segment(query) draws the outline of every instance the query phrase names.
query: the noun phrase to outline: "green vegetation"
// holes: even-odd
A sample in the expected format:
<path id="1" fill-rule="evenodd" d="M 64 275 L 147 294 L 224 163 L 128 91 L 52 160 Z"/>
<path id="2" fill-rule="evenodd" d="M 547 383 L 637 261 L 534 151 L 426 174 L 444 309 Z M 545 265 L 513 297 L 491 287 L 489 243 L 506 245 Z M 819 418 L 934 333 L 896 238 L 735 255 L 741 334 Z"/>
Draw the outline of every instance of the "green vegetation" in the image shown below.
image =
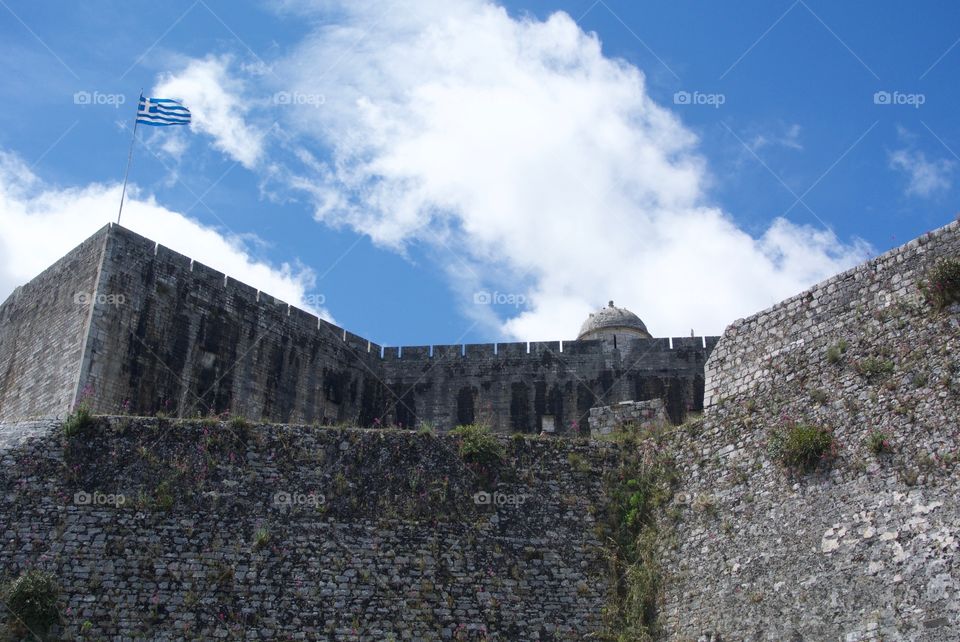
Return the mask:
<path id="1" fill-rule="evenodd" d="M 826 352 L 826 360 L 831 364 L 836 364 L 841 361 L 849 346 L 848 342 L 845 340 L 840 340 L 839 342 L 829 347 Z"/>
<path id="2" fill-rule="evenodd" d="M 487 426 L 476 424 L 457 426 L 450 433 L 459 438 L 459 453 L 465 462 L 486 467 L 496 466 L 502 462 L 505 456 L 504 448 Z"/>
<path id="3" fill-rule="evenodd" d="M 878 379 L 886 376 L 892 373 L 894 369 L 894 363 L 892 360 L 879 358 L 874 356 L 870 356 L 857 362 L 855 366 L 858 373 L 870 380 Z"/>
<path id="4" fill-rule="evenodd" d="M 631 429 L 618 467 L 608 472 L 604 479 L 609 501 L 603 526 L 605 538 L 612 543 L 610 570 L 614 579 L 614 597 L 606 609 L 607 639 L 619 642 L 649 641 L 655 638 L 656 601 L 661 582 L 661 573 L 658 557 L 663 538 L 657 517 L 672 497 L 676 476 L 673 460 L 668 456 L 663 432 L 649 431 L 643 434 Z"/>
<path id="5" fill-rule="evenodd" d="M 165 480 L 158 484 L 155 490 L 153 501 L 154 506 L 160 510 L 166 511 L 170 511 L 173 507 L 175 500 L 171 489 L 171 485 L 169 481 Z"/>
<path id="6" fill-rule="evenodd" d="M 225 561 L 218 561 L 212 571 L 212 578 L 215 584 L 222 587 L 232 585 L 235 579 L 235 569 Z"/>
<path id="7" fill-rule="evenodd" d="M 266 547 L 270 539 L 270 533 L 268 529 L 264 527 L 259 528 L 254 535 L 253 550 L 258 551 Z"/>
<path id="8" fill-rule="evenodd" d="M 814 389 L 809 392 L 810 399 L 818 404 L 823 405 L 828 401 L 829 397 L 828 393 L 822 389 Z"/>
<path id="9" fill-rule="evenodd" d="M 788 470 L 808 473 L 814 470 L 819 466 L 829 464 L 836 453 L 836 443 L 831 431 L 825 428 L 810 424 L 791 424 L 776 431 L 771 435 L 770 442 L 771 454 L 783 464 Z"/>
<path id="10" fill-rule="evenodd" d="M 892 452 L 892 448 L 890 443 L 889 436 L 885 433 L 878 430 L 873 430 L 868 436 L 866 440 L 866 444 L 869 451 L 875 455 L 879 455 Z"/>
<path id="11" fill-rule="evenodd" d="M 94 425 L 95 421 L 94 417 L 89 407 L 85 402 L 81 402 L 67 418 L 64 424 L 63 429 L 65 436 L 69 437 L 73 437 L 81 434 Z"/>
<path id="12" fill-rule="evenodd" d="M 940 259 L 927 275 L 927 279 L 920 283 L 920 288 L 926 300 L 939 312 L 953 303 L 960 303 L 960 258 Z"/>
<path id="13" fill-rule="evenodd" d="M 229 425 L 231 428 L 239 434 L 245 433 L 253 427 L 252 423 L 242 416 L 235 416 L 230 420 Z"/>
<path id="14" fill-rule="evenodd" d="M 35 633 L 45 633 L 50 626 L 57 622 L 59 615 L 57 604 L 59 597 L 59 590 L 52 574 L 33 570 L 24 573 L 4 587 L 0 596 L 12 615 L 7 624 L 9 631 L 19 638 L 32 632 L 31 637 L 37 637 Z"/>
<path id="15" fill-rule="evenodd" d="M 612 442 L 628 446 L 636 446 L 644 440 L 650 438 L 661 438 L 673 427 L 668 423 L 661 422 L 643 423 L 629 421 L 622 424 L 615 430 L 607 434 L 601 434 L 596 437 L 596 441 L 603 441 Z M 685 425 L 688 425 L 699 420 L 699 415 L 690 415 Z"/>
<path id="16" fill-rule="evenodd" d="M 592 468 L 590 462 L 583 456 L 577 453 L 572 452 L 568 454 L 567 459 L 570 467 L 579 472 L 586 473 L 591 472 Z"/>

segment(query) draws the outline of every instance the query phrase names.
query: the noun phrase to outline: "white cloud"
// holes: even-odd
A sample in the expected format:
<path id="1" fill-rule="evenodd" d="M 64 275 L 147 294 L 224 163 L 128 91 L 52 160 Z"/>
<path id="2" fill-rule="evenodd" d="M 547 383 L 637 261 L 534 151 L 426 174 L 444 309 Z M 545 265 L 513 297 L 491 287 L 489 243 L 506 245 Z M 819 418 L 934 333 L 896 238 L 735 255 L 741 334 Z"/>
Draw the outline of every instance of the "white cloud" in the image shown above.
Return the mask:
<path id="1" fill-rule="evenodd" d="M 928 160 L 923 152 L 905 148 L 890 152 L 888 158 L 890 167 L 905 174 L 908 180 L 906 190 L 907 194 L 926 198 L 947 190 L 952 186 L 952 175 L 956 167 L 956 163 L 946 159 Z"/>
<path id="2" fill-rule="evenodd" d="M 164 74 L 153 89 L 152 96 L 179 99 L 192 111 L 191 128 L 214 137 L 214 146 L 249 169 L 255 167 L 262 155 L 264 134 L 245 121 L 249 103 L 245 100 L 245 86 L 241 81 L 229 74 L 230 58 L 208 57 L 204 59 L 192 59 L 181 72 Z M 171 147 L 167 151 L 176 155 L 184 152 L 185 146 L 181 140 L 173 139 L 164 144 Z"/>
<path id="3" fill-rule="evenodd" d="M 803 146 L 800 140 L 801 128 L 799 124 L 793 124 L 783 128 L 783 132 L 772 131 L 757 134 L 750 140 L 749 147 L 755 152 L 767 146 L 779 146 L 795 150 L 803 150 Z"/>
<path id="4" fill-rule="evenodd" d="M 115 218 L 120 196 L 120 185 L 95 183 L 79 188 L 59 188 L 45 184 L 15 155 L 0 150 L 0 257 L 0 301 L 5 300 L 15 287 L 28 281 L 45 269 L 98 229 Z M 129 186 L 123 213 L 123 225 L 144 236 L 283 300 L 309 308 L 305 298 L 315 281 L 313 272 L 297 264 L 271 265 L 251 255 L 248 242 L 205 226 L 196 221 L 161 206 L 152 198 L 137 198 L 135 187 Z M 329 319 L 324 310 L 318 310 L 320 314 Z"/>
<path id="5" fill-rule="evenodd" d="M 481 273 L 486 289 L 523 294 L 531 304 L 500 323 L 502 333 L 527 340 L 572 337 L 589 310 L 613 299 L 637 312 L 657 336 L 720 332 L 732 319 L 750 314 L 866 258 L 870 248 L 860 240 L 845 245 L 832 234 L 778 219 L 757 239 L 740 229 L 729 215 L 707 203 L 705 162 L 696 151 L 697 138 L 670 112 L 648 98 L 644 74 L 626 62 L 605 57 L 596 35 L 584 33 L 567 14 L 557 13 L 544 20 L 510 17 L 504 9 L 482 0 L 433 0 L 386 15 L 374 2 L 341 3 L 331 15 L 329 2 L 297 4 L 300 12 L 323 11 L 324 21 L 275 71 L 289 82 L 278 89 L 325 95 L 323 106 L 293 105 L 282 114 L 304 145 L 333 149 L 330 165 L 307 164 L 290 183 L 315 199 L 317 218 L 327 224 L 352 226 L 385 246 L 401 249 L 411 241 L 430 243 L 449 258 L 447 248 Z M 488 312 L 471 309 L 478 278 L 448 258 L 448 268 L 469 317 L 489 318 Z M 778 144 L 799 147 L 799 128 L 789 128 Z"/>
<path id="6" fill-rule="evenodd" d="M 335 22 L 325 21 L 275 71 L 289 82 L 282 90 L 325 95 L 323 106 L 294 105 L 284 112 L 287 126 L 304 145 L 333 149 L 330 164 L 308 163 L 287 183 L 314 199 L 317 219 L 331 225 L 350 225 L 383 246 L 401 250 L 412 241 L 433 245 L 454 282 L 468 317 L 490 322 L 489 310 L 472 307 L 477 287 L 524 295 L 530 304 L 499 323 L 499 332 L 524 340 L 573 337 L 587 312 L 612 298 L 640 314 L 655 335 L 720 332 L 731 320 L 757 311 L 866 258 L 871 248 L 861 240 L 845 245 L 831 233 L 777 219 L 760 238 L 753 238 L 705 198 L 707 173 L 694 136 L 673 113 L 653 102 L 646 93 L 644 74 L 626 62 L 605 57 L 596 35 L 584 33 L 565 12 L 542 20 L 510 17 L 504 9 L 483 0 L 436 0 L 385 15 L 372 1 L 338 5 Z M 799 149 L 799 126 L 792 126 L 771 143 Z M 297 4 L 299 12 L 322 11 L 329 19 L 330 2 Z"/>

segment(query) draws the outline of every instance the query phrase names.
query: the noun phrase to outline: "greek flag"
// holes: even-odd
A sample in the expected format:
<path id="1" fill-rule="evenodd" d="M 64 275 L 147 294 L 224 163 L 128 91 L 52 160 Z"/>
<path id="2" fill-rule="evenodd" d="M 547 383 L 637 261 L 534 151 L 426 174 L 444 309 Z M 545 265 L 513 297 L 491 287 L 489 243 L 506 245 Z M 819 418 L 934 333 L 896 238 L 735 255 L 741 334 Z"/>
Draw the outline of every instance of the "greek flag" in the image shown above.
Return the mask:
<path id="1" fill-rule="evenodd" d="M 178 101 L 164 98 L 149 98 L 141 96 L 138 109 L 136 123 L 141 124 L 155 126 L 184 125 L 189 124 L 191 117 L 190 111 Z"/>

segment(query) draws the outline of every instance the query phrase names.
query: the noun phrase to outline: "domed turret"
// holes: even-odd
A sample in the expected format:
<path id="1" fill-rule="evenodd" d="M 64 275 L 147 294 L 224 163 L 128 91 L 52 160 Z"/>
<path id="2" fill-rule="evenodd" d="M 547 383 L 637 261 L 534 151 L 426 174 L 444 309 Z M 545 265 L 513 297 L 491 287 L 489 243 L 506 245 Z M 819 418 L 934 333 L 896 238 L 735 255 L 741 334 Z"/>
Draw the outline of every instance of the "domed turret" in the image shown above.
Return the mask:
<path id="1" fill-rule="evenodd" d="M 594 313 L 591 313 L 580 329 L 578 340 L 595 339 L 607 339 L 614 340 L 618 336 L 626 338 L 652 338 L 642 320 L 634 313 L 624 308 L 615 307 L 614 302 L 610 301 L 608 306 Z"/>

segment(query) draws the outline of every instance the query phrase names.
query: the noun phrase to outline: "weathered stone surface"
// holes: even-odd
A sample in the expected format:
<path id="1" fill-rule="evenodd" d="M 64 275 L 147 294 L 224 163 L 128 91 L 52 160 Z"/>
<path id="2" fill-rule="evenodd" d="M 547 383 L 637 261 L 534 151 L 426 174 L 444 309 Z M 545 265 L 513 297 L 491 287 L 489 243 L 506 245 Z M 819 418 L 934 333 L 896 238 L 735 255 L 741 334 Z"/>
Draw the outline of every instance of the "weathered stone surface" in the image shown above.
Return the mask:
<path id="1" fill-rule="evenodd" d="M 666 424 L 668 420 L 662 400 L 658 399 L 638 402 L 622 402 L 613 406 L 607 406 L 595 407 L 590 410 L 590 417 L 591 437 L 597 437 L 610 434 L 622 428 L 626 425 L 632 425 L 642 429 L 647 428 L 660 424 Z"/>
<path id="2" fill-rule="evenodd" d="M 420 426 L 427 422 L 440 430 L 479 420 L 502 432 L 589 433 L 589 408 L 628 400 L 663 399 L 672 422 L 679 423 L 688 412 L 702 409 L 704 363 L 717 338 L 635 339 L 613 343 L 597 340 L 383 348 L 116 225 L 110 225 L 0 305 L 0 420 L 65 413 L 82 397 L 100 413 L 165 414 L 184 417 L 230 412 L 258 420 L 299 423 Z M 74 302 L 76 293 L 86 293 L 85 306 Z"/>
<path id="3" fill-rule="evenodd" d="M 599 630 L 609 589 L 605 554 L 594 532 L 594 517 L 604 504 L 601 471 L 614 464 L 617 455 L 609 445 L 536 438 L 502 440 L 508 459 L 490 477 L 465 467 L 453 437 L 408 432 L 265 425 L 249 427 L 115 417 L 80 435 L 65 439 L 59 421 L 0 427 L 0 435 L 21 435 L 0 446 L 0 577 L 12 577 L 31 567 L 53 572 L 64 594 L 62 639 L 304 639 L 359 640 L 419 639 L 580 640 Z"/>
<path id="4" fill-rule="evenodd" d="M 78 393 L 79 369 L 103 248 L 109 229 L 104 227 L 98 232 L 27 284 L 16 289 L 0 307 L 0 419 L 39 417 L 66 414 Z"/>
<path id="5" fill-rule="evenodd" d="M 712 631 L 725 640 L 955 640 L 960 626 L 960 569 L 956 557 L 960 534 L 960 474 L 960 305 L 939 314 L 922 300 L 917 284 L 939 257 L 960 257 L 960 224 L 955 222 L 729 327 L 707 363 L 707 408 L 703 419 L 677 435 L 681 491 L 673 508 L 679 516 L 676 547 L 664 549 L 667 574 L 660 621 L 668 638 L 693 639 Z M 831 429 L 839 449 L 831 467 L 808 475 L 790 475 L 772 458 L 768 448 L 771 433 L 797 420 Z M 867 446 L 868 437 L 877 430 L 887 437 L 890 453 L 875 455 Z"/>

